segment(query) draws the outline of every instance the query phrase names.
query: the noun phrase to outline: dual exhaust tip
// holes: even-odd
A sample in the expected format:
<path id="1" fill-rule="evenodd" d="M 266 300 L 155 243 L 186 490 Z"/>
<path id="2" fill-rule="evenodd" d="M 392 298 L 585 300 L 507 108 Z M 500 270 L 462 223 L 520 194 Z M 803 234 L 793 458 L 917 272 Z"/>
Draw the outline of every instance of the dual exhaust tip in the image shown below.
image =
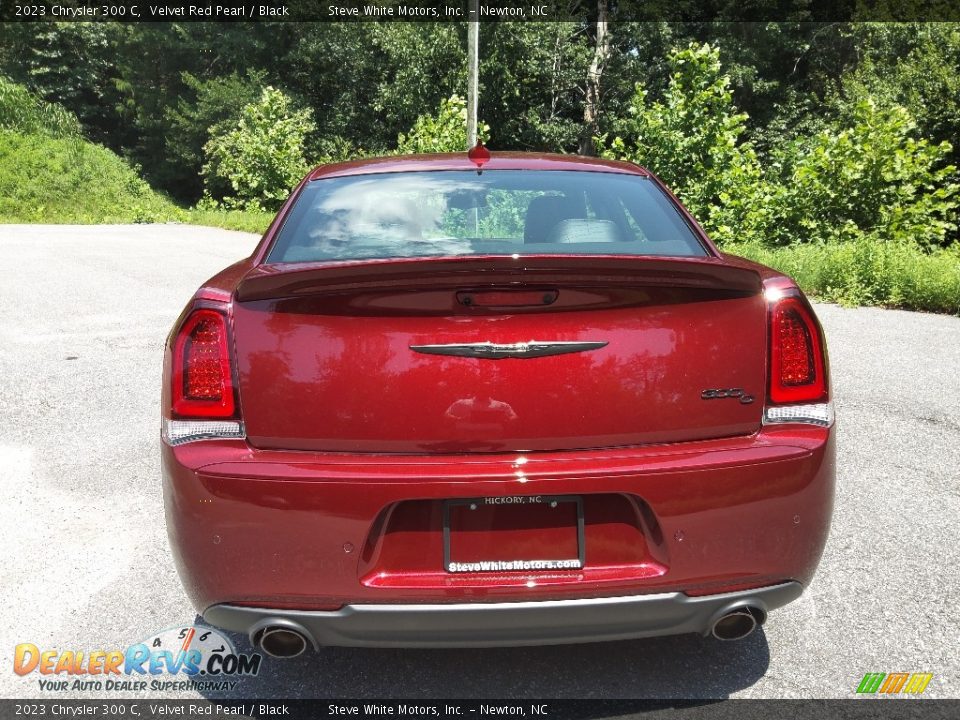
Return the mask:
<path id="1" fill-rule="evenodd" d="M 714 621 L 710 628 L 710 634 L 719 640 L 728 641 L 740 640 L 751 634 L 757 627 L 766 621 L 766 612 L 759 607 L 751 606 L 745 606 L 726 612 Z"/>
<path id="2" fill-rule="evenodd" d="M 308 646 L 315 645 L 303 629 L 293 623 L 271 624 L 268 623 L 251 633 L 251 640 L 255 646 L 271 657 L 288 659 L 302 655 Z M 766 611 L 752 605 L 731 610 L 719 616 L 710 627 L 710 634 L 721 641 L 732 641 L 742 639 L 750 635 L 766 618 Z"/>
<path id="3" fill-rule="evenodd" d="M 314 645 L 304 631 L 296 627 L 287 624 L 279 625 L 268 625 L 251 633 L 252 644 L 270 657 L 287 659 L 297 657 L 304 653 L 309 645 Z"/>

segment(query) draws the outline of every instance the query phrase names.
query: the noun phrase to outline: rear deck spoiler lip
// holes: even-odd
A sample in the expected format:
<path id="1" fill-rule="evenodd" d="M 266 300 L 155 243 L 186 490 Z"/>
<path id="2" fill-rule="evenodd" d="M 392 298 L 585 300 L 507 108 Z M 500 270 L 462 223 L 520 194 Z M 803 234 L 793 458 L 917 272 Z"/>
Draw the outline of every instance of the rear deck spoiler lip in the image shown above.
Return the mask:
<path id="1" fill-rule="evenodd" d="M 509 284 L 548 284 L 585 286 L 634 285 L 722 290 L 748 295 L 762 292 L 761 276 L 757 271 L 732 264 L 720 258 L 692 258 L 653 256 L 595 255 L 538 255 L 512 256 L 489 256 L 435 257 L 312 263 L 286 263 L 264 264 L 252 268 L 237 285 L 236 298 L 238 302 L 299 297 L 321 293 L 340 293 L 361 290 L 385 290 L 415 287 L 419 289 L 444 289 Z"/>

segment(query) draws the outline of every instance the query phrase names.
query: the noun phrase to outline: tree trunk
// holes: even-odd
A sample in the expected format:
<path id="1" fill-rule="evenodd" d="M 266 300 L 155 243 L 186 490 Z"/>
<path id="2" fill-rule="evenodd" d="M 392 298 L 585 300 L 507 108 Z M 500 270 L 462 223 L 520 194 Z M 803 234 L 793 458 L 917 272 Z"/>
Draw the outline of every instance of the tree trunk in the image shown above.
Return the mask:
<path id="1" fill-rule="evenodd" d="M 578 152 L 582 155 L 595 155 L 593 137 L 599 133 L 599 108 L 601 81 L 603 70 L 610 53 L 610 42 L 608 28 L 608 0 L 597 0 L 598 16 L 596 26 L 594 53 L 587 73 L 583 123 Z"/>

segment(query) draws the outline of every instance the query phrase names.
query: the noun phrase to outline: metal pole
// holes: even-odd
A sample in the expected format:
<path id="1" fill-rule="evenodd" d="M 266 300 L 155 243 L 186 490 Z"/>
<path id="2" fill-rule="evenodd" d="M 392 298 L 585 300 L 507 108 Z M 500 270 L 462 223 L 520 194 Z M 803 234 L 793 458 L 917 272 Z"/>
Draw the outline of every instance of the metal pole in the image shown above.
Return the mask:
<path id="1" fill-rule="evenodd" d="M 478 84 L 478 37 L 479 33 L 478 12 L 478 0 L 469 0 L 468 9 L 468 85 L 467 130 L 467 149 L 474 147 L 477 141 Z"/>

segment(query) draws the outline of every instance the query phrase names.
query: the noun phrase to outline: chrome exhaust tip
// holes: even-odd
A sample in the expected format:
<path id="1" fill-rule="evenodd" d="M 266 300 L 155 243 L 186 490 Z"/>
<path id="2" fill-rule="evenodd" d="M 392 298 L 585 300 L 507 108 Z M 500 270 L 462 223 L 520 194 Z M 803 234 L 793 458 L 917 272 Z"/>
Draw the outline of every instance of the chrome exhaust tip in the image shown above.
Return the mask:
<path id="1" fill-rule="evenodd" d="M 762 623 L 763 615 L 762 611 L 751 608 L 741 608 L 725 614 L 715 621 L 711 628 L 711 634 L 719 640 L 728 641 L 738 640 L 747 637 L 757 628 L 759 615 L 759 622 Z"/>
<path id="2" fill-rule="evenodd" d="M 275 658 L 292 658 L 303 654 L 307 647 L 308 641 L 306 637 L 298 631 L 282 626 L 269 626 L 260 631 L 255 641 L 255 645 L 268 655 Z"/>

